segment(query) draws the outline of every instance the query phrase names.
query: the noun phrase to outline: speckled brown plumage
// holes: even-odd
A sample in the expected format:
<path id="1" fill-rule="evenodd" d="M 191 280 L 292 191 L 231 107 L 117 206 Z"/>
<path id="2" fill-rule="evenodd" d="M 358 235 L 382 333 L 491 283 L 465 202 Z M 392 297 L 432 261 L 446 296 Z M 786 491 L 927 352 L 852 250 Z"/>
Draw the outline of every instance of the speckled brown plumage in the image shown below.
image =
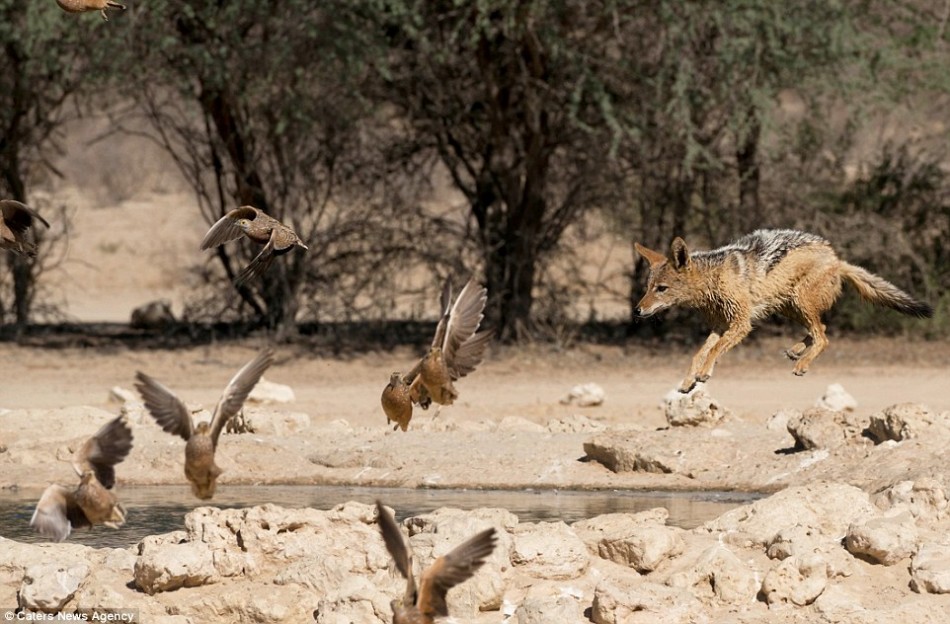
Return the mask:
<path id="1" fill-rule="evenodd" d="M 108 21 L 107 9 L 125 10 L 126 6 L 120 3 L 109 0 L 56 0 L 60 8 L 65 11 L 71 13 L 79 13 L 95 11 L 99 11 L 104 20 Z"/>
<path id="2" fill-rule="evenodd" d="M 31 526 L 41 534 L 57 541 L 63 541 L 69 536 L 72 530 L 101 524 L 115 529 L 125 523 L 126 511 L 111 490 L 115 483 L 115 466 L 127 456 L 132 447 L 132 434 L 125 416 L 119 416 L 105 425 L 75 452 L 71 463 L 81 481 L 73 490 L 57 484 L 49 486 L 41 496 L 30 522 Z"/>
<path id="3" fill-rule="evenodd" d="M 5 199 L 0 201 L 0 249 L 5 249 L 23 255 L 32 257 L 36 255 L 36 244 L 28 239 L 27 233 L 39 222 L 48 228 L 50 224 L 34 210 L 19 201 Z"/>
<path id="4" fill-rule="evenodd" d="M 408 583 L 403 598 L 392 600 L 393 624 L 433 624 L 436 618 L 449 616 L 446 600 L 448 590 L 472 577 L 491 554 L 496 544 L 495 528 L 490 528 L 477 534 L 448 553 L 438 558 L 422 572 L 418 588 L 413 575 L 413 563 L 412 552 L 391 512 L 377 500 L 377 519 L 384 542 L 398 569 Z"/>
<path id="5" fill-rule="evenodd" d="M 236 286 L 240 287 L 251 279 L 263 274 L 270 266 L 276 257 L 287 253 L 297 246 L 305 250 L 309 248 L 299 238 L 294 230 L 261 210 L 251 206 L 243 206 L 230 211 L 213 224 L 199 246 L 203 250 L 210 249 L 245 236 L 257 244 L 265 246 L 242 272 L 234 280 Z"/>
<path id="6" fill-rule="evenodd" d="M 215 453 L 218 439 L 227 422 L 240 411 L 248 395 L 266 370 L 273 362 L 273 351 L 265 350 L 238 371 L 230 381 L 216 407 L 211 421 L 194 424 L 191 413 L 181 400 L 166 387 L 142 372 L 137 372 L 135 384 L 149 412 L 163 430 L 186 439 L 184 472 L 195 496 L 204 500 L 214 497 L 217 479 L 223 471 L 215 464 Z"/>

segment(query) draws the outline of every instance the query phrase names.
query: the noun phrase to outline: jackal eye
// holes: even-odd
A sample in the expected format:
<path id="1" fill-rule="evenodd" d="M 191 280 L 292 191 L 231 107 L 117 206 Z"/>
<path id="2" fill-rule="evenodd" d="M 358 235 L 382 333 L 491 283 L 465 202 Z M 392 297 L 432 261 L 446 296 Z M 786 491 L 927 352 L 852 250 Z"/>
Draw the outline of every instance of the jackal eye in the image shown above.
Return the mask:
<path id="1" fill-rule="evenodd" d="M 656 292 L 660 293 L 664 292 L 668 290 L 669 286 L 660 284 L 662 285 L 657 285 L 655 288 Z"/>

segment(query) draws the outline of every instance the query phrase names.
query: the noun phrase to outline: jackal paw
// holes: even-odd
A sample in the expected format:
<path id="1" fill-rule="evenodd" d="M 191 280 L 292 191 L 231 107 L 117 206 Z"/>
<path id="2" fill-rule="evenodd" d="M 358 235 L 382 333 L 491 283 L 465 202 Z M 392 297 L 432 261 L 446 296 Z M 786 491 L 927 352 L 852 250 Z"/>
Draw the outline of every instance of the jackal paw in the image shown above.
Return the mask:
<path id="1" fill-rule="evenodd" d="M 807 369 L 802 369 L 796 368 L 793 370 L 793 374 L 800 377 L 805 375 L 807 373 Z"/>
<path id="2" fill-rule="evenodd" d="M 784 354 L 789 360 L 796 361 L 801 357 L 801 353 L 796 351 L 794 348 L 792 348 L 785 351 Z"/>
<path id="3" fill-rule="evenodd" d="M 684 379 L 677 391 L 683 394 L 687 394 L 692 391 L 696 387 L 698 383 L 704 383 L 711 377 L 708 375 L 697 375 L 694 377 Z"/>

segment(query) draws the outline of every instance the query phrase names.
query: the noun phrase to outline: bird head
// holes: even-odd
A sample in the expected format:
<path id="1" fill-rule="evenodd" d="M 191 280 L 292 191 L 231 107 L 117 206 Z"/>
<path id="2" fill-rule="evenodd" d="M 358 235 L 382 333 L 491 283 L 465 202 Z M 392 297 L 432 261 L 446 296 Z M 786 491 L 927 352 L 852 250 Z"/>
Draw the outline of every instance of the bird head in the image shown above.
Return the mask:
<path id="1" fill-rule="evenodd" d="M 91 469 L 83 471 L 80 477 L 80 481 L 81 485 L 86 485 L 92 481 L 96 478 L 95 471 Z"/>
<path id="2" fill-rule="evenodd" d="M 251 219 L 245 218 L 237 219 L 236 224 L 239 228 L 246 232 L 247 232 L 251 225 Z"/>
<path id="3" fill-rule="evenodd" d="M 207 421 L 202 421 L 196 425 L 195 429 L 195 433 L 201 435 L 208 435 L 210 432 L 210 423 Z"/>
<path id="4" fill-rule="evenodd" d="M 392 372 L 390 378 L 389 385 L 393 387 L 397 387 L 403 383 L 402 374 L 398 372 Z"/>

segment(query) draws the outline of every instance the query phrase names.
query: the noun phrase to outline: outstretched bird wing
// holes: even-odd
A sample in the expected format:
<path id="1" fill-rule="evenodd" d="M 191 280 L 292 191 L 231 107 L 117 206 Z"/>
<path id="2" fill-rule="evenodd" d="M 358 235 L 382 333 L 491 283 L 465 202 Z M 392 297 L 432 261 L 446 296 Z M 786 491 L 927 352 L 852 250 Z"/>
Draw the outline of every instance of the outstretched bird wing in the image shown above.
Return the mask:
<path id="1" fill-rule="evenodd" d="M 200 249 L 206 250 L 237 239 L 244 235 L 244 231 L 237 225 L 237 221 L 242 218 L 254 220 L 263 211 L 251 206 L 241 206 L 228 212 L 212 225 L 200 244 Z"/>
<path id="2" fill-rule="evenodd" d="M 132 448 L 132 432 L 125 415 L 121 415 L 110 421 L 100 428 L 95 435 L 86 440 L 83 444 L 74 454 L 72 461 L 73 468 L 80 476 L 87 470 L 92 469 L 100 483 L 109 490 L 115 485 L 115 475 L 114 466 L 124 460 Z"/>
<path id="3" fill-rule="evenodd" d="M 238 371 L 230 381 L 223 393 L 215 409 L 211 425 L 211 437 L 215 446 L 222 430 L 230 419 L 240 411 L 248 395 L 261 378 L 266 369 L 274 363 L 274 354 L 272 350 L 265 349 Z"/>
<path id="4" fill-rule="evenodd" d="M 137 372 L 135 386 L 143 399 L 145 406 L 151 415 L 162 428 L 166 432 L 182 437 L 186 441 L 190 439 L 194 431 L 191 413 L 181 400 L 170 390 L 156 380 L 142 372 Z"/>
<path id="5" fill-rule="evenodd" d="M 0 200 L 0 215 L 2 215 L 2 219 L 10 230 L 19 234 L 24 232 L 33 225 L 33 220 L 36 219 L 49 229 L 49 223 L 40 215 L 36 211 L 19 201 L 6 199 L 7 200 Z"/>
<path id="6" fill-rule="evenodd" d="M 412 572 L 412 553 L 405 541 L 393 515 L 381 502 L 377 500 L 377 519 L 386 548 L 393 558 L 398 570 L 407 581 L 407 585 L 404 603 L 407 607 L 414 604 L 416 591 L 415 581 Z"/>
<path id="7" fill-rule="evenodd" d="M 451 307 L 440 322 L 440 329 L 444 325 L 444 335 L 440 344 L 436 345 L 441 347 L 447 368 L 451 371 L 455 368 L 459 352 L 462 345 L 471 339 L 477 330 L 483 318 L 483 312 L 487 299 L 487 289 L 478 285 L 472 277 L 466 284 Z M 470 360 L 471 353 L 466 351 L 463 356 Z"/>
<path id="8" fill-rule="evenodd" d="M 271 235 L 268 241 L 262 249 L 246 268 L 234 279 L 235 286 L 239 288 L 251 280 L 263 274 L 270 267 L 274 260 L 275 256 L 275 248 L 274 246 L 276 230 L 272 230 Z"/>
<path id="9" fill-rule="evenodd" d="M 75 501 L 72 491 L 60 485 L 52 484 L 44 491 L 37 505 L 30 521 L 30 526 L 42 535 L 59 542 L 63 541 L 70 535 L 72 528 L 78 528 L 91 526 L 90 522 Z"/>
<path id="10" fill-rule="evenodd" d="M 449 616 L 445 599 L 448 590 L 472 577 L 492 552 L 496 544 L 495 529 L 491 528 L 479 533 L 437 560 L 424 571 L 420 580 L 417 607 L 422 614 L 430 617 L 441 616 Z"/>

